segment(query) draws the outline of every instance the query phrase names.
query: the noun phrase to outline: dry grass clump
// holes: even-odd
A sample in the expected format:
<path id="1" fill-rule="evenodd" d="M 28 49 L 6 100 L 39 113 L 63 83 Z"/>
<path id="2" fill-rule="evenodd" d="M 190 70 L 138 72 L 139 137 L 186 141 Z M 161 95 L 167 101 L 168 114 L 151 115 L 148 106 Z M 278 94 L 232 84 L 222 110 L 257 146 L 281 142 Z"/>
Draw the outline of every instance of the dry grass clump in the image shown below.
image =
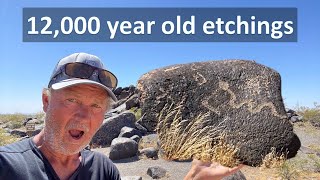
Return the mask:
<path id="1" fill-rule="evenodd" d="M 228 144 L 226 141 L 226 136 L 227 135 L 223 134 L 216 138 L 217 140 L 213 142 L 217 142 L 215 143 L 211 143 L 211 145 L 206 148 L 205 151 L 200 154 L 195 154 L 195 158 L 199 159 L 206 162 L 210 162 L 214 161 L 219 163 L 224 166 L 233 167 L 237 166 L 240 162 L 236 157 L 237 154 L 239 150 L 236 146 Z"/>
<path id="2" fill-rule="evenodd" d="M 296 179 L 299 175 L 297 169 L 292 162 L 286 161 L 286 155 L 283 153 L 279 155 L 280 154 L 276 153 L 276 148 L 272 147 L 271 150 L 271 152 L 266 155 L 263 160 L 261 165 L 262 169 L 268 168 L 272 168 L 276 169 L 276 173 L 279 178 L 289 180 Z"/>
<path id="3" fill-rule="evenodd" d="M 277 168 L 282 166 L 286 160 L 286 155 L 282 153 L 282 154 L 279 155 L 276 151 L 276 148 L 272 147 L 271 150 L 271 152 L 266 155 L 262 161 L 262 163 L 261 167 L 266 168 Z"/>
<path id="4" fill-rule="evenodd" d="M 161 148 L 164 152 L 164 158 L 171 160 L 187 160 L 194 158 L 207 162 L 217 162 L 225 166 L 232 167 L 236 166 L 239 162 L 236 157 L 236 155 L 239 149 L 237 147 L 230 145 L 226 142 L 226 136 L 223 132 L 223 121 L 217 125 L 210 125 L 213 123 L 207 123 L 210 121 L 209 114 L 210 113 L 200 114 L 194 119 L 188 120 L 183 120 L 181 114 L 181 104 L 175 107 L 174 107 L 173 103 L 169 105 L 167 103 L 160 113 L 158 118 L 159 118 L 157 130 L 161 144 Z"/>

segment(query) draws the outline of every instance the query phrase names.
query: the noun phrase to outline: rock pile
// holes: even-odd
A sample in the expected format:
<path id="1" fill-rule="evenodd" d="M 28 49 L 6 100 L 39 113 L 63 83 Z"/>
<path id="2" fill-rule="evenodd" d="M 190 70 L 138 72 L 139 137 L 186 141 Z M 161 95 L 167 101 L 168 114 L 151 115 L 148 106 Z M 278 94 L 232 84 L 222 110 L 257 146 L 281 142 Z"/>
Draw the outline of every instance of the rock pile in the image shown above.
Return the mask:
<path id="1" fill-rule="evenodd" d="M 303 116 L 297 115 L 299 114 L 295 113 L 297 112 L 291 109 L 286 109 L 286 113 L 289 120 L 293 123 L 299 122 L 303 121 Z"/>

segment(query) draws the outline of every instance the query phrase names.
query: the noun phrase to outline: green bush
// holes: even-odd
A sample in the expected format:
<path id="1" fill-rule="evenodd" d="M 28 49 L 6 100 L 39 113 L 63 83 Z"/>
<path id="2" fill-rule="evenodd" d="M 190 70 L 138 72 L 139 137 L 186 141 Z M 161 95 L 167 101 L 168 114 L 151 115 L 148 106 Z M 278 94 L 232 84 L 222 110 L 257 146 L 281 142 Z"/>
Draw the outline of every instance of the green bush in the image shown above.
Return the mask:
<path id="1" fill-rule="evenodd" d="M 316 103 L 314 103 L 314 107 L 313 108 L 305 107 L 298 107 L 297 109 L 297 113 L 303 116 L 303 120 L 309 122 L 313 125 L 320 126 L 320 105 L 319 105 Z"/>
<path id="2" fill-rule="evenodd" d="M 279 175 L 281 179 L 289 180 L 298 179 L 299 175 L 297 170 L 293 163 L 291 163 L 287 161 L 283 163 L 282 166 L 279 167 L 278 171 L 278 175 Z"/>
<path id="3" fill-rule="evenodd" d="M 318 173 L 320 173 L 320 158 L 313 154 L 309 154 L 308 157 L 313 161 L 314 169 L 315 167 L 314 171 Z"/>
<path id="4" fill-rule="evenodd" d="M 0 122 L 2 123 L 6 123 L 11 122 L 8 124 L 8 128 L 9 128 L 13 129 L 22 127 L 22 123 L 25 118 L 29 116 L 24 114 L 18 113 L 14 113 L 16 114 L 0 114 Z"/>
<path id="5" fill-rule="evenodd" d="M 134 113 L 134 114 L 136 118 L 136 120 L 139 120 L 140 119 L 142 115 L 141 114 L 141 108 L 138 108 L 134 107 L 129 110 L 133 113 Z"/>
<path id="6" fill-rule="evenodd" d="M 0 129 L 0 146 L 4 146 L 4 145 L 12 143 L 18 141 L 18 138 L 17 138 L 13 136 L 7 135 L 3 129 Z"/>
<path id="7" fill-rule="evenodd" d="M 45 113 L 43 112 L 37 112 L 39 113 L 31 114 L 23 114 L 19 113 L 11 114 L 0 114 L 0 124 L 4 124 L 8 123 L 8 128 L 12 129 L 16 129 L 22 127 L 23 125 L 23 121 L 28 117 L 34 117 L 32 118 L 42 119 L 44 117 Z"/>

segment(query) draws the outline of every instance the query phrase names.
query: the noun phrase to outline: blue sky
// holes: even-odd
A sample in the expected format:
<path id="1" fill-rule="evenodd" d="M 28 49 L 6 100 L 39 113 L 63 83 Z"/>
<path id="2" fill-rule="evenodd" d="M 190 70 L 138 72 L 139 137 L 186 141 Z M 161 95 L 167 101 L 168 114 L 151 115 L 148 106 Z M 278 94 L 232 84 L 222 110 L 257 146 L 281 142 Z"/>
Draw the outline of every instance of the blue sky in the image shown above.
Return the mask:
<path id="1" fill-rule="evenodd" d="M 312 107 L 314 102 L 320 102 L 320 48 L 320 25 L 319 20 L 320 14 L 319 9 L 320 1 L 313 0 L 305 1 L 292 0 L 246 1 L 237 0 L 193 1 L 177 1 L 173 2 L 168 0 L 154 1 L 147 0 L 143 1 L 109 1 L 105 0 L 97 1 L 66 1 L 56 0 L 52 1 L 20 0 L 15 1 L 7 0 L 0 0 L 0 7 L 0 63 L 0 113 L 32 113 L 41 111 L 41 89 L 46 87 L 53 69 L 59 59 L 74 52 L 85 52 L 97 55 L 103 59 L 105 65 L 116 74 L 119 80 L 119 86 L 135 85 L 141 75 L 153 69 L 169 65 L 199 61 L 230 59 L 245 59 L 252 60 L 277 70 L 282 78 L 282 96 L 287 107 L 295 107 L 296 105 Z M 298 7 L 298 42 L 288 43 L 191 43 L 186 42 L 180 43 L 26 43 L 22 42 L 22 11 L 23 7 Z"/>

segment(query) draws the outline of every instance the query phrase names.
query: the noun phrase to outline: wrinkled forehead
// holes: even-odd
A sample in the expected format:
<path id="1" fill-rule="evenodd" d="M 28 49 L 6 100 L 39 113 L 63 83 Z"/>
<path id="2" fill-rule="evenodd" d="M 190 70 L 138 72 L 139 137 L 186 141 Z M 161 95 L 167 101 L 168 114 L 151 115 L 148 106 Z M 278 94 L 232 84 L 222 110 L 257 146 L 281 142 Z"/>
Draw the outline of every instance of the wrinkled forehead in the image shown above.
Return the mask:
<path id="1" fill-rule="evenodd" d="M 77 95 L 89 97 L 103 100 L 109 98 L 108 92 L 104 89 L 99 86 L 98 86 L 91 84 L 79 84 L 75 85 L 58 90 L 54 90 L 58 93 L 56 94 L 64 94 Z"/>

